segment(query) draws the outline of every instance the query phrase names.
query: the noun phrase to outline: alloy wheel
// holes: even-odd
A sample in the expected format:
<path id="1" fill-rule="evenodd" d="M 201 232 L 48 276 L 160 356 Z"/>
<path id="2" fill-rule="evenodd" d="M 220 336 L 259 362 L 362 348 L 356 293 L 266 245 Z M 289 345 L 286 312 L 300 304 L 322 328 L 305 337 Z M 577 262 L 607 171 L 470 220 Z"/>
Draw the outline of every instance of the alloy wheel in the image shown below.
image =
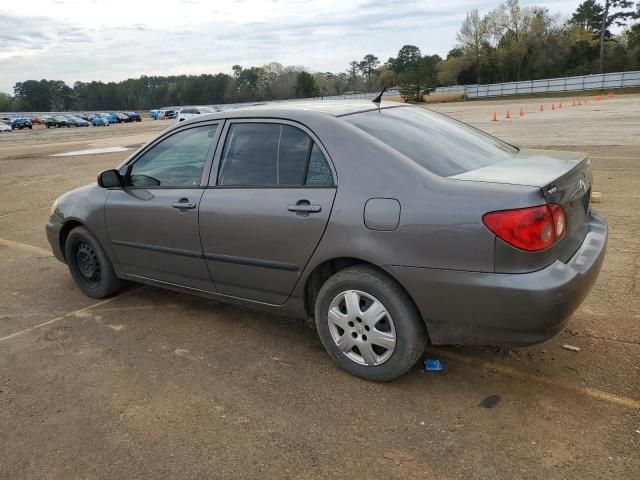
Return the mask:
<path id="1" fill-rule="evenodd" d="M 396 330 L 391 316 L 383 303 L 371 295 L 358 290 L 347 290 L 337 295 L 331 303 L 328 314 L 328 324 L 331 336 L 335 344 L 342 353 L 355 363 L 366 366 L 378 366 L 387 361 L 392 355 L 396 346 Z"/>

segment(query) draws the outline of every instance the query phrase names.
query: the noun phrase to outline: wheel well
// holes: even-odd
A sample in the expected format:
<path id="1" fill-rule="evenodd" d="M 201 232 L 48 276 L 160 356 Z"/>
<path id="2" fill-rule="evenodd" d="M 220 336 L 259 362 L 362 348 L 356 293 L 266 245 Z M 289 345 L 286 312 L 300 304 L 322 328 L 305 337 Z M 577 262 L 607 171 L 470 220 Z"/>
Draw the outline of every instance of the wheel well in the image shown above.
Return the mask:
<path id="1" fill-rule="evenodd" d="M 64 224 L 60 231 L 59 238 L 60 246 L 63 257 L 66 259 L 65 251 L 66 241 L 69 234 L 73 229 L 79 226 L 84 226 L 80 221 L 70 220 Z"/>
<path id="2" fill-rule="evenodd" d="M 328 260 L 316 266 L 307 279 L 305 287 L 305 307 L 308 319 L 314 317 L 315 303 L 318 294 L 323 284 L 333 275 L 339 271 L 354 265 L 365 265 L 374 269 L 396 282 L 405 292 L 422 319 L 422 316 L 413 299 L 407 290 L 392 276 L 387 272 L 378 266 L 369 262 L 359 259 L 351 257 L 345 257 Z M 423 318 L 423 320 L 428 331 L 428 326 Z"/>

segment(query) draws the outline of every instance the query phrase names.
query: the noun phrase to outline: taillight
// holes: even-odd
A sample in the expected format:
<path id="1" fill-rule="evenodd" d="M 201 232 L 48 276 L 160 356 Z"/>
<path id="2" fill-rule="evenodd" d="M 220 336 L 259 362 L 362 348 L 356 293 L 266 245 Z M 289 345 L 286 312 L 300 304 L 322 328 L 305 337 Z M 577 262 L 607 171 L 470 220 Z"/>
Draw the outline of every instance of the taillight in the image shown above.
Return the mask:
<path id="1" fill-rule="evenodd" d="M 499 211 L 488 213 L 483 216 L 483 222 L 494 234 L 507 243 L 517 248 L 528 251 L 537 251 L 545 249 L 553 245 L 563 237 L 566 231 L 566 216 L 562 207 L 557 204 L 544 205 L 520 209 Z"/>

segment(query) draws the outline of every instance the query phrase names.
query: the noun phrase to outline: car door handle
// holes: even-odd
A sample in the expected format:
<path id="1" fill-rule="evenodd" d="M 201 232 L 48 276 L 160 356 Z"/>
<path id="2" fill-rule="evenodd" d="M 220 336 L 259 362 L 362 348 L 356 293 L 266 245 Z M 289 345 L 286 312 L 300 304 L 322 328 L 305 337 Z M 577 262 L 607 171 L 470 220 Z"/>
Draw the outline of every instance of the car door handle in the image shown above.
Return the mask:
<path id="1" fill-rule="evenodd" d="M 287 210 L 291 212 L 304 213 L 316 213 L 321 212 L 321 205 L 312 205 L 308 203 L 303 203 L 299 202 L 295 205 L 289 205 Z"/>
<path id="2" fill-rule="evenodd" d="M 193 202 L 184 201 L 180 201 L 178 202 L 174 202 L 172 205 L 173 208 L 182 209 L 193 209 L 197 207 L 197 204 Z"/>

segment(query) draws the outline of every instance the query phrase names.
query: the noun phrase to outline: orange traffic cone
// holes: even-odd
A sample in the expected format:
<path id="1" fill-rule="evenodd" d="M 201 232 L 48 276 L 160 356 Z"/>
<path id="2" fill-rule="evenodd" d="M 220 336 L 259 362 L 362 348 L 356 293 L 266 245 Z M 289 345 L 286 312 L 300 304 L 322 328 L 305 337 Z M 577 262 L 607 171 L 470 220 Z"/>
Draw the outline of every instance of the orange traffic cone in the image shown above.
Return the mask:
<path id="1" fill-rule="evenodd" d="M 509 109 L 508 111 L 507 109 L 505 117 L 506 119 L 510 119 L 511 117 Z"/>
<path id="2" fill-rule="evenodd" d="M 613 97 L 614 96 L 613 92 L 609 92 L 608 95 L 608 97 Z"/>
<path id="3" fill-rule="evenodd" d="M 586 106 L 587 102 L 587 99 L 584 99 L 584 103 Z"/>
<path id="4" fill-rule="evenodd" d="M 576 107 L 574 106 L 576 106 L 576 102 L 574 99 L 572 102 L 572 106 Z"/>
<path id="5" fill-rule="evenodd" d="M 524 116 L 524 111 L 522 107 L 521 108 L 519 114 L 519 116 Z"/>
<path id="6" fill-rule="evenodd" d="M 497 120 L 498 122 L 497 117 L 497 113 L 495 111 L 493 112 L 492 121 L 496 122 Z"/>
<path id="7" fill-rule="evenodd" d="M 562 102 L 560 102 L 558 108 L 563 108 L 563 106 Z"/>
<path id="8" fill-rule="evenodd" d="M 544 112 L 544 106 L 545 105 L 541 104 L 539 110 L 540 112 Z"/>
<path id="9" fill-rule="evenodd" d="M 551 109 L 554 110 L 555 110 L 555 104 L 552 104 L 552 105 Z"/>

